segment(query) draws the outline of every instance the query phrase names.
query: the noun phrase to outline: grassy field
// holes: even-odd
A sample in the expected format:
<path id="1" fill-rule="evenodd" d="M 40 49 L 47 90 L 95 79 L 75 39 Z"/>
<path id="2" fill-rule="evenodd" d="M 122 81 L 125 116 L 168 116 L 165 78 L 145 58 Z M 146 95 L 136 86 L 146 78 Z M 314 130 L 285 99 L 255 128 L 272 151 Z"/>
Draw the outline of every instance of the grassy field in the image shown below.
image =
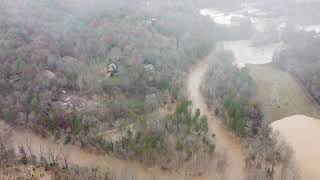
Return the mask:
<path id="1" fill-rule="evenodd" d="M 262 106 L 262 111 L 263 111 L 265 120 L 272 122 L 279 119 L 292 115 L 301 114 L 317 118 L 320 118 L 320 109 L 318 105 L 307 95 L 305 91 L 289 73 L 280 70 L 274 67 L 270 64 L 266 64 L 264 65 L 248 65 L 249 70 L 251 75 L 257 84 L 257 95 L 256 99 Z"/>

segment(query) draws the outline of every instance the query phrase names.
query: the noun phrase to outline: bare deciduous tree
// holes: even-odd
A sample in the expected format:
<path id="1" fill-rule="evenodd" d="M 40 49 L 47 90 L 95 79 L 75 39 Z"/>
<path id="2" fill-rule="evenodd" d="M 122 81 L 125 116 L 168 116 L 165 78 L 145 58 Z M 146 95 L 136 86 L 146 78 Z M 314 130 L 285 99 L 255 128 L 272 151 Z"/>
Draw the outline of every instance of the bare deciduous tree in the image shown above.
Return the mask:
<path id="1" fill-rule="evenodd" d="M 293 152 L 290 146 L 284 141 L 279 137 L 279 132 L 273 132 L 271 128 L 266 125 L 263 125 L 258 134 L 252 139 L 248 139 L 248 154 L 246 160 L 246 165 L 248 173 L 247 180 L 256 179 L 270 180 L 275 178 L 275 172 L 280 170 L 281 178 L 285 180 L 290 179 L 297 179 L 299 176 L 294 163 L 293 158 Z"/>

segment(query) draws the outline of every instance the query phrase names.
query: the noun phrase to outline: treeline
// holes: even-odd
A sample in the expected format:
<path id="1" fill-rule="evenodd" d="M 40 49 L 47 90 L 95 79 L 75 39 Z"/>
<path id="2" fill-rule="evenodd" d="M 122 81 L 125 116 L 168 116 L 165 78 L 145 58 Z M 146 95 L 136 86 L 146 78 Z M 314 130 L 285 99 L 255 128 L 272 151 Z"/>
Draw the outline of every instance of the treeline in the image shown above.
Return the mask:
<path id="1" fill-rule="evenodd" d="M 245 147 L 247 152 L 245 162 L 247 174 L 247 180 L 257 180 L 255 179 L 264 180 L 282 179 L 285 180 L 296 180 L 300 179 L 299 171 L 295 163 L 294 153 L 291 147 L 280 136 L 278 132 L 274 132 L 273 129 L 266 124 L 263 124 L 259 129 L 258 133 L 254 137 L 250 138 L 250 137 L 245 140 Z"/>
<path id="2" fill-rule="evenodd" d="M 261 125 L 262 115 L 258 104 L 253 101 L 256 89 L 254 81 L 250 76 L 247 68 L 238 68 L 235 64 L 232 52 L 226 51 L 223 49 L 218 48 L 209 58 L 209 68 L 205 75 L 201 88 L 202 93 L 207 100 L 209 107 L 213 107 L 216 115 L 222 116 L 226 123 L 233 131 L 239 135 L 256 134 L 258 129 Z"/>
<path id="3" fill-rule="evenodd" d="M 109 142 L 102 138 L 91 140 L 102 150 L 108 153 L 129 159 L 136 159 L 148 164 L 157 164 L 163 169 L 178 170 L 184 166 L 187 175 L 200 175 L 206 171 L 209 163 L 218 163 L 218 161 L 225 161 L 225 157 L 220 155 L 215 152 L 215 147 L 214 136 L 209 134 L 206 116 L 201 116 L 199 109 L 193 114 L 191 110 L 192 103 L 187 100 L 183 100 L 178 106 L 175 112 L 161 119 L 149 122 L 143 120 L 135 126 L 140 126 L 133 130 L 124 124 L 121 128 L 121 138 L 116 142 Z M 76 167 L 68 158 L 64 151 L 53 147 L 39 147 L 40 151 L 33 152 L 35 148 L 31 141 L 26 141 L 26 145 L 18 145 L 19 152 L 16 151 L 9 141 L 10 129 L 0 133 L 0 176 L 3 178 L 9 177 L 38 178 L 50 175 L 54 179 L 129 179 L 135 176 L 129 172 L 123 171 L 123 177 L 112 171 L 107 168 L 91 167 Z M 224 171 L 223 167 L 219 167 L 221 175 Z"/>
<path id="4" fill-rule="evenodd" d="M 76 166 L 70 163 L 68 157 L 61 153 L 60 149 L 51 148 L 47 147 L 42 149 L 40 146 L 40 155 L 36 155 L 33 148 L 31 148 L 32 144 L 27 143 L 25 146 L 23 145 L 18 146 L 19 151 L 16 151 L 14 147 L 8 141 L 8 133 L 0 132 L 0 175 L 1 179 L 59 179 L 86 180 L 90 179 L 95 180 L 115 180 L 119 179 L 123 180 L 128 179 L 133 179 L 137 178 L 135 173 L 130 172 L 125 169 L 118 173 L 112 172 L 108 168 L 96 167 L 82 167 Z"/>
<path id="5" fill-rule="evenodd" d="M 320 85 L 319 81 L 320 75 L 320 60 L 319 58 L 320 54 L 319 50 L 320 42 L 320 38 L 313 33 L 300 32 L 288 31 L 283 39 L 285 44 L 286 44 L 286 48 L 280 50 L 274 54 L 273 59 L 273 64 L 285 71 L 289 71 L 312 96 L 320 104 Z"/>
<path id="6" fill-rule="evenodd" d="M 241 137 L 241 141 L 244 145 L 245 161 L 245 171 L 248 173 L 246 179 L 250 180 L 253 179 L 270 180 L 279 178 L 282 179 L 299 179 L 299 174 L 296 169 L 291 147 L 283 140 L 279 138 L 278 132 L 273 132 L 267 123 L 262 121 L 263 115 L 258 104 L 253 100 L 256 92 L 256 84 L 250 76 L 247 68 L 238 68 L 234 62 L 234 58 L 232 52 L 226 51 L 222 49 L 217 49 L 209 58 L 209 66 L 204 78 L 201 88 L 203 94 L 207 101 L 209 108 L 212 108 L 216 115 L 221 116 L 226 125 L 232 129 L 237 135 Z"/>

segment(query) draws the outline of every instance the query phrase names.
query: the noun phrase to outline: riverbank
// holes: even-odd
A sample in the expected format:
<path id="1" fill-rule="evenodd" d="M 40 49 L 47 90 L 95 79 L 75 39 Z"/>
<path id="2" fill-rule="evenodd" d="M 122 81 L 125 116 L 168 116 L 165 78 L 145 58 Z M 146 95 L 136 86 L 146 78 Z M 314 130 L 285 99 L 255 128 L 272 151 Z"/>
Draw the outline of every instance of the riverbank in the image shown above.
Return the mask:
<path id="1" fill-rule="evenodd" d="M 18 154 L 18 147 L 22 145 L 26 147 L 38 158 L 42 155 L 47 156 L 49 152 L 53 152 L 61 158 L 66 157 L 71 166 L 77 166 L 82 167 L 103 169 L 110 170 L 114 174 L 120 177 L 125 175 L 129 179 L 133 177 L 146 180 L 152 177 L 156 177 L 156 179 L 187 179 L 177 173 L 166 171 L 161 170 L 157 167 L 151 168 L 143 165 L 138 162 L 134 161 L 126 160 L 120 160 L 116 158 L 106 155 L 86 151 L 74 145 L 66 145 L 62 142 L 53 140 L 53 139 L 42 138 L 34 134 L 29 130 L 13 128 L 6 124 L 1 119 L 0 123 L 0 127 L 1 131 L 6 131 L 10 133 L 9 136 L 10 137 L 9 141 Z"/>
<path id="2" fill-rule="evenodd" d="M 216 137 L 216 143 L 219 151 L 226 152 L 228 159 L 228 179 L 234 179 L 235 176 L 238 180 L 245 179 L 245 174 L 244 170 L 245 166 L 244 161 L 245 157 L 241 146 L 240 139 L 230 132 L 219 118 L 213 115 L 213 111 L 210 111 L 207 107 L 206 103 L 200 91 L 200 87 L 204 75 L 207 70 L 208 66 L 207 62 L 210 60 L 210 54 L 206 60 L 194 66 L 191 71 L 188 78 L 188 86 L 189 98 L 193 103 L 194 109 L 199 108 L 204 115 L 208 116 L 208 122 L 209 128 L 211 132 L 215 133 Z"/>

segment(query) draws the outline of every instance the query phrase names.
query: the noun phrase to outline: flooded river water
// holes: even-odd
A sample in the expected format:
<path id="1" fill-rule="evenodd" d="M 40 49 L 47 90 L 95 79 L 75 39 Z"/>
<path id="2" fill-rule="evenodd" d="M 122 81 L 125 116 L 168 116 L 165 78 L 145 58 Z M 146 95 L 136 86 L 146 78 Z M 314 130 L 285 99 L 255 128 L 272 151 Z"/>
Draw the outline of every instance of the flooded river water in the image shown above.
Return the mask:
<path id="1" fill-rule="evenodd" d="M 236 176 L 238 180 L 241 180 L 245 178 L 244 167 L 244 157 L 240 143 L 239 139 L 231 133 L 228 130 L 218 118 L 211 114 L 213 113 L 208 109 L 202 96 L 199 89 L 202 81 L 202 78 L 206 71 L 208 67 L 207 63 L 210 59 L 210 56 L 208 56 L 208 59 L 200 63 L 193 67 L 189 75 L 188 82 L 188 87 L 189 97 L 193 104 L 194 108 L 198 108 L 201 109 L 201 113 L 208 116 L 208 123 L 210 131 L 216 134 L 218 151 L 222 151 L 226 152 L 227 157 L 229 161 L 227 173 L 230 179 L 234 179 Z"/>
<path id="2" fill-rule="evenodd" d="M 300 171 L 301 179 L 310 180 L 316 180 L 320 179 L 320 153 L 320 142 L 318 139 L 320 136 L 320 120 L 302 115 L 295 115 L 276 121 L 278 119 L 269 119 L 274 130 L 279 131 L 280 135 L 292 146 L 297 165 Z M 274 26 L 275 30 L 280 34 L 287 24 L 287 19 L 282 17 L 278 19 L 267 17 L 267 12 L 253 7 L 247 4 L 240 10 L 225 12 L 213 9 L 204 9 L 199 12 L 203 15 L 208 16 L 219 26 L 232 27 L 237 26 L 237 20 L 242 19 L 248 19 L 259 33 L 269 33 L 265 31 L 268 26 L 268 23 Z M 276 49 L 280 48 L 282 44 L 280 43 L 271 43 L 260 46 L 252 46 L 252 42 L 250 39 L 246 40 L 222 42 L 224 48 L 233 51 L 235 62 L 240 68 L 248 64 L 264 64 L 272 62 L 272 57 Z M 301 98 L 307 96 L 304 94 L 299 94 L 296 96 L 291 96 L 295 101 L 287 100 L 288 103 L 295 102 L 296 104 L 283 105 L 283 107 L 288 107 L 286 113 L 281 112 L 277 117 L 283 116 L 282 117 L 303 112 L 312 112 L 307 115 L 317 114 L 320 112 L 313 112 L 314 110 L 319 111 L 319 107 L 306 97 L 304 101 L 300 100 Z M 272 81 L 268 74 L 261 74 L 270 66 L 261 66 L 257 65 L 257 69 L 261 69 L 264 71 L 252 73 L 251 74 L 256 74 L 259 78 L 252 77 L 255 79 L 264 79 L 265 81 L 256 83 L 263 88 L 259 95 L 261 95 L 260 100 L 265 100 L 266 98 L 273 97 L 272 91 L 268 92 L 267 88 L 276 86 L 277 81 Z M 294 92 L 305 93 L 297 82 L 293 80 L 289 82 L 282 76 L 284 72 L 273 74 L 271 77 L 279 77 L 283 86 L 291 83 L 294 86 L 286 87 L 295 89 L 288 89 L 289 93 L 284 95 L 282 99 L 286 98 Z M 319 25 L 304 26 L 302 25 L 296 25 L 296 30 L 309 32 L 320 33 Z M 222 134 L 222 139 L 226 145 L 235 143 L 234 139 L 225 138 Z M 235 154 L 234 160 L 241 163 L 241 158 Z M 275 113 L 268 113 L 264 115 L 271 118 Z M 265 82 L 269 82 L 271 83 L 267 86 Z M 294 107 L 293 106 L 298 108 L 298 110 L 290 107 Z M 276 109 L 277 113 L 279 111 L 277 107 Z M 271 69 L 275 67 L 270 67 Z"/>
<path id="3" fill-rule="evenodd" d="M 297 115 L 289 117 L 274 122 L 270 125 L 276 130 L 279 131 L 281 136 L 292 146 L 298 167 L 301 175 L 301 179 L 310 180 L 320 180 L 320 170 L 319 166 L 320 162 L 320 154 L 319 156 L 320 148 L 320 141 L 318 140 L 320 136 L 320 120 L 309 117 L 302 115 Z"/>
<path id="4" fill-rule="evenodd" d="M 139 179 L 189 180 L 211 180 L 218 179 L 214 165 L 210 165 L 208 173 L 202 176 L 196 177 L 189 177 L 177 172 L 171 172 L 162 170 L 158 167 L 151 168 L 135 161 L 122 160 L 106 155 L 101 155 L 85 151 L 76 146 L 59 143 L 46 139 L 41 138 L 26 130 L 16 129 L 12 129 L 12 133 L 10 137 L 11 141 L 15 146 L 29 142 L 32 150 L 35 155 L 40 156 L 40 146 L 44 149 L 54 149 L 62 154 L 66 155 L 71 163 L 79 166 L 108 168 L 112 171 L 125 176 L 137 177 Z M 320 172 L 319 168 L 320 160 L 320 141 L 316 139 L 320 136 L 320 121 L 304 116 L 293 116 L 274 122 L 271 126 L 282 134 L 292 146 L 296 154 L 297 161 L 300 168 L 303 179 L 313 180 L 320 179 Z M 244 164 L 244 154 L 242 151 L 240 140 L 231 133 L 228 130 L 218 118 L 213 115 L 207 107 L 199 89 L 203 76 L 207 69 L 207 62 L 211 59 L 206 59 L 192 67 L 187 79 L 187 87 L 190 99 L 193 102 L 194 108 L 199 108 L 203 114 L 208 115 L 209 130 L 216 134 L 216 138 L 218 151 L 222 151 L 226 152 L 229 164 L 227 171 L 227 179 L 235 179 L 240 180 L 245 179 Z M 242 66 L 246 64 L 262 64 L 270 62 L 274 51 L 277 47 L 277 44 L 256 47 L 252 46 L 250 40 L 236 41 L 224 42 L 224 47 L 233 51 L 238 65 Z M 223 13 L 219 12 L 214 18 L 218 21 L 229 25 L 231 21 L 223 21 Z M 0 128 L 10 128 L 1 121 L 0 122 Z"/>
<path id="5" fill-rule="evenodd" d="M 272 59 L 274 51 L 279 47 L 280 47 L 280 43 L 274 43 L 261 46 L 253 46 L 251 40 L 241 40 L 237 41 L 226 41 L 222 43 L 221 43 L 226 50 L 230 50 L 233 52 L 235 59 L 236 64 L 240 67 L 242 67 L 246 65 L 247 64 L 264 64 L 272 62 Z"/>

